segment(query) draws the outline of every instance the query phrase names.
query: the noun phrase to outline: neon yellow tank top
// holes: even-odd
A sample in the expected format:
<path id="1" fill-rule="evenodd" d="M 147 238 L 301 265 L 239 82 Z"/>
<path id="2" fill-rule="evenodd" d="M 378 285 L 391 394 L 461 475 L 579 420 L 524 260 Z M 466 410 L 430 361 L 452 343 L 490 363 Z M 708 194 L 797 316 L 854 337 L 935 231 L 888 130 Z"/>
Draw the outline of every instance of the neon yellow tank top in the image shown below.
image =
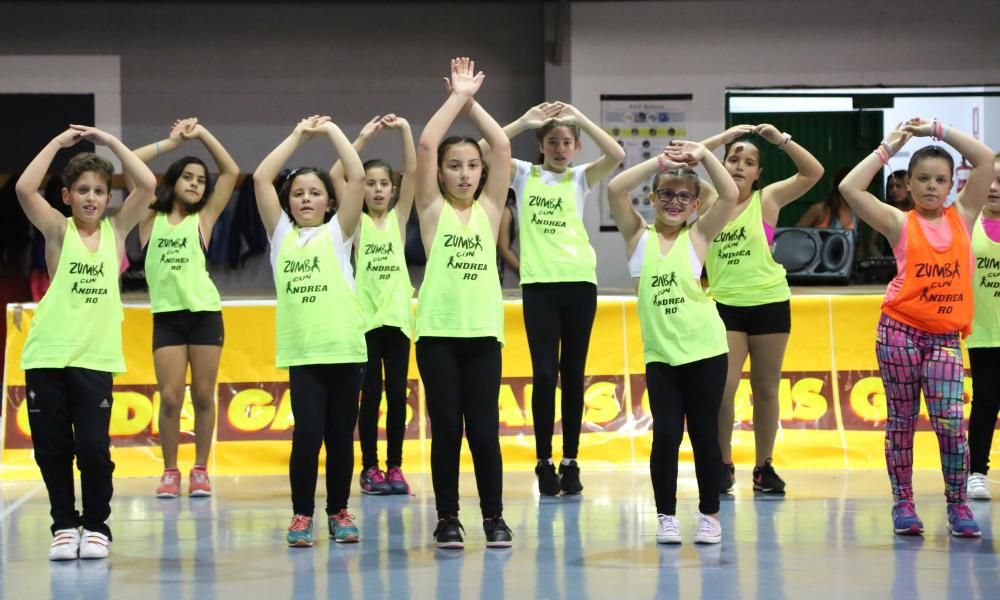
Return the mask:
<path id="1" fill-rule="evenodd" d="M 283 368 L 306 365 L 367 362 L 367 355 L 364 322 L 359 301 L 345 279 L 335 250 L 328 225 L 322 225 L 320 230 L 300 248 L 300 229 L 294 226 L 284 238 L 275 264 L 277 351 L 276 366 Z"/>
<path id="2" fill-rule="evenodd" d="M 520 271 L 521 283 L 573 282 L 582 281 L 596 284 L 596 254 L 590 243 L 586 229 L 577 212 L 576 190 L 573 181 L 573 169 L 567 169 L 561 181 L 555 185 L 546 185 L 541 179 L 540 166 L 532 165 L 520 203 L 520 240 L 521 262 Z"/>
<path id="3" fill-rule="evenodd" d="M 413 292 L 405 260 L 404 247 L 400 234 L 398 217 L 394 209 L 389 211 L 384 220 L 383 229 L 379 229 L 368 214 L 361 215 L 360 238 L 356 259 L 357 269 L 356 282 L 367 331 L 386 325 L 397 327 L 408 337 L 412 337 L 413 327 L 413 313 L 411 301 Z"/>
<path id="4" fill-rule="evenodd" d="M 708 294 L 720 303 L 733 306 L 755 306 L 788 300 L 791 295 L 783 267 L 773 259 L 763 226 L 760 191 L 754 192 L 746 208 L 734 219 L 728 223 L 720 234 L 710 244 L 706 261 L 709 283 Z"/>
<path id="5" fill-rule="evenodd" d="M 144 266 L 149 290 L 152 313 L 182 310 L 197 311 L 221 311 L 220 296 L 206 269 L 205 254 L 202 248 L 199 226 L 199 215 L 190 213 L 178 225 L 171 225 L 166 214 L 160 213 L 155 215 Z"/>
<path id="6" fill-rule="evenodd" d="M 975 307 L 971 333 L 966 339 L 968 348 L 1000 347 L 1000 244 L 989 239 L 982 225 L 982 215 L 974 225 L 971 242 L 974 259 L 973 295 Z"/>
<path id="7" fill-rule="evenodd" d="M 728 347 L 725 326 L 713 301 L 702 290 L 700 282 L 691 272 L 689 229 L 685 228 L 678 235 L 666 256 L 661 256 L 660 239 L 652 224 L 645 234 L 646 240 L 638 293 L 638 311 L 644 350 L 643 355 L 645 363 L 660 362 L 676 366 L 728 353 Z"/>
<path id="8" fill-rule="evenodd" d="M 122 374 L 126 369 L 122 345 L 122 323 L 124 315 L 119 289 L 119 261 L 116 235 L 108 219 L 102 220 L 100 226 L 100 245 L 95 253 L 84 247 L 74 220 L 69 217 L 56 272 L 47 291 L 38 306 L 22 352 L 21 367 L 25 369 L 77 367 Z"/>
<path id="9" fill-rule="evenodd" d="M 417 341 L 424 336 L 468 338 L 475 337 L 494 337 L 502 344 L 504 340 L 504 320 L 502 294 L 496 267 L 496 245 L 487 214 L 478 202 L 473 202 L 468 226 L 462 226 L 455 210 L 446 202 L 442 208 L 437 230 L 428 258 L 424 281 L 419 291 L 416 324 Z"/>

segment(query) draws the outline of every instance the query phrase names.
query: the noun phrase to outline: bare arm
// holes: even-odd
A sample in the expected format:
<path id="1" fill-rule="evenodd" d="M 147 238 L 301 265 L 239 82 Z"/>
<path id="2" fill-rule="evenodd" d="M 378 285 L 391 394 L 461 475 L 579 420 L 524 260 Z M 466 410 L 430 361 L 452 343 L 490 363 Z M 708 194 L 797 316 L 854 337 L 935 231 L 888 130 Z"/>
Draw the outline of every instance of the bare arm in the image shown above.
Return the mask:
<path id="1" fill-rule="evenodd" d="M 588 187 L 592 187 L 611 174 L 616 167 L 624 160 L 625 151 L 610 135 L 572 105 L 562 103 L 562 109 L 556 121 L 572 125 L 576 125 L 594 141 L 603 154 L 600 158 L 585 166 Z"/>
<path id="2" fill-rule="evenodd" d="M 559 102 L 544 102 L 540 104 L 530 108 L 520 117 L 503 128 L 505 134 L 509 140 L 527 131 L 543 127 L 555 118 L 563 108 Z M 485 159 L 492 165 L 492 149 L 484 137 L 479 143 Z M 511 174 L 513 175 L 513 168 Z"/>
<path id="3" fill-rule="evenodd" d="M 255 194 L 259 212 L 269 238 L 273 236 L 274 231 L 280 219 L 282 211 L 274 181 L 283 167 L 294 152 L 306 138 L 306 130 L 314 127 L 319 117 L 314 116 L 301 120 L 291 134 L 269 153 L 257 168 L 253 175 Z"/>
<path id="4" fill-rule="evenodd" d="M 771 184 L 761 189 L 761 198 L 762 208 L 765 212 L 765 217 L 770 216 L 769 222 L 775 223 L 780 209 L 803 195 L 821 179 L 824 173 L 824 168 L 807 150 L 792 140 L 790 135 L 779 132 L 773 125 L 762 124 L 755 127 L 754 132 L 769 142 L 778 146 L 786 153 L 796 166 L 797 173 L 788 178 Z"/>
<path id="5" fill-rule="evenodd" d="M 672 160 L 685 163 L 690 167 L 700 162 L 708 174 L 714 187 L 715 200 L 709 208 L 700 216 L 691 229 L 691 242 L 699 258 L 704 261 L 711 241 L 718 235 L 729 221 L 735 216 L 739 194 L 739 190 L 734 181 L 718 158 L 703 145 L 695 142 L 686 142 L 674 141 L 666 150 L 667 156 Z"/>
<path id="6" fill-rule="evenodd" d="M 60 240 L 66 228 L 66 218 L 46 201 L 39 190 L 53 160 L 60 149 L 72 147 L 81 140 L 81 129 L 71 127 L 54 138 L 42 149 L 25 169 L 15 185 L 15 190 L 19 203 L 30 221 L 43 235 L 48 240 Z"/>
<path id="7" fill-rule="evenodd" d="M 505 207 L 501 220 L 498 241 L 498 250 L 505 264 L 512 268 L 515 272 L 519 272 L 519 257 L 513 252 L 511 244 L 511 231 L 513 224 L 513 218 L 512 209 Z"/>
<path id="8" fill-rule="evenodd" d="M 384 127 L 382 121 L 383 117 L 377 115 L 363 126 L 357 137 L 352 144 L 355 151 L 360 155 L 361 151 L 365 148 L 375 134 Z M 329 175 L 333 181 L 344 180 L 345 178 L 344 166 L 339 157 L 330 170 Z"/>
<path id="9" fill-rule="evenodd" d="M 123 171 L 133 182 L 135 186 L 129 193 L 117 211 L 109 217 L 111 224 L 115 229 L 118 242 L 122 244 L 130 231 L 148 214 L 156 186 L 156 179 L 149 167 L 119 140 L 113 136 L 95 128 L 85 128 L 89 130 L 82 135 L 95 143 L 108 147 L 116 156 L 122 164 Z"/>
<path id="10" fill-rule="evenodd" d="M 333 144 L 343 165 L 344 174 L 343 178 L 333 180 L 339 202 L 337 216 L 344 238 L 347 239 L 353 235 L 357 227 L 364 201 L 364 178 L 365 174 L 362 162 L 357 152 L 339 127 L 332 122 L 328 120 L 317 126 L 317 130 L 325 132 Z"/>
<path id="11" fill-rule="evenodd" d="M 626 244 L 626 256 L 631 257 L 647 225 L 643 217 L 633 206 L 628 196 L 630 191 L 655 175 L 661 168 L 675 168 L 683 166 L 668 160 L 665 154 L 661 154 L 627 169 L 613 178 L 608 185 L 608 193 L 609 211 Z"/>
<path id="12" fill-rule="evenodd" d="M 816 203 L 809 207 L 796 224 L 795 227 L 815 227 L 822 221 L 823 202 L 820 203 Z"/>
<path id="13" fill-rule="evenodd" d="M 882 172 L 883 162 L 879 155 L 874 152 L 869 154 L 853 169 L 844 178 L 838 188 L 841 193 L 858 217 L 887 238 L 891 246 L 895 247 L 898 242 L 902 227 L 905 221 L 905 213 L 888 204 L 883 202 L 866 190 L 873 177 Z M 888 152 L 895 153 L 911 138 L 910 134 L 898 128 L 888 135 L 886 141 L 889 147 Z"/>
<path id="14" fill-rule="evenodd" d="M 955 205 L 970 231 L 987 201 L 990 187 L 995 176 L 994 169 L 994 154 L 991 149 L 979 141 L 964 133 L 953 128 L 948 128 L 943 125 L 936 125 L 937 120 L 915 119 L 904 125 L 904 129 L 913 135 L 931 136 L 935 127 L 940 127 L 941 140 L 949 144 L 971 163 L 973 167 L 966 185 L 956 198 Z"/>
<path id="15" fill-rule="evenodd" d="M 469 118 L 480 132 L 491 147 L 494 160 L 491 164 L 485 185 L 478 199 L 486 211 L 489 218 L 494 236 L 498 236 L 501 217 L 506 205 L 507 191 L 510 185 L 511 159 L 511 150 L 509 140 L 501 127 L 478 102 L 473 101 L 469 109 Z"/>
<path id="16" fill-rule="evenodd" d="M 437 150 L 448 129 L 482 84 L 484 76 L 481 72 L 474 75 L 474 63 L 467 58 L 456 58 L 451 61 L 451 91 L 444 103 L 434 114 L 423 129 L 417 148 L 417 165 L 415 177 L 415 201 L 425 249 L 429 248 L 430 243 L 436 230 L 438 217 L 444 200 L 438 187 Z"/>
<path id="17" fill-rule="evenodd" d="M 385 125 L 390 128 L 399 129 L 402 138 L 403 160 L 403 167 L 397 201 L 395 209 L 400 229 L 401 238 L 405 244 L 407 226 L 414 200 L 415 190 L 416 152 L 411 129 L 407 120 L 392 115 L 392 120 Z"/>
<path id="18" fill-rule="evenodd" d="M 219 216 L 225 209 L 231 199 L 240 171 L 239 167 L 233 158 L 213 134 L 200 124 L 196 124 L 189 132 L 182 132 L 182 137 L 200 140 L 209 152 L 220 171 L 212 194 L 207 200 L 205 205 L 200 213 L 201 224 L 207 240 Z"/>

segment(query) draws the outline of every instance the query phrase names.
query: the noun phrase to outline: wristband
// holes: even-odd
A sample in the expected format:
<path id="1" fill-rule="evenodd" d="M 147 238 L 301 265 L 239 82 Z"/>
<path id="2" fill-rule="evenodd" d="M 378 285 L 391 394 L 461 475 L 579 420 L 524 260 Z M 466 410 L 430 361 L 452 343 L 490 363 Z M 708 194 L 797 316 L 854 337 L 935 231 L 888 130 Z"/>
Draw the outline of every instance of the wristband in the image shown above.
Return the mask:
<path id="1" fill-rule="evenodd" d="M 876 154 L 884 165 L 888 165 L 891 154 L 880 144 L 872 153 Z"/>
<path id="2" fill-rule="evenodd" d="M 659 168 L 660 172 L 663 173 L 669 170 L 669 166 L 665 163 L 662 157 L 663 156 L 657 155 L 657 161 Z"/>
<path id="3" fill-rule="evenodd" d="M 791 134 L 790 134 L 786 132 L 783 134 L 784 138 L 783 139 L 777 146 L 778 149 L 783 149 L 791 139 L 792 138 Z"/>
<path id="4" fill-rule="evenodd" d="M 155 145 L 155 149 L 156 155 L 154 156 L 158 157 L 160 154 L 160 143 L 158 140 Z"/>

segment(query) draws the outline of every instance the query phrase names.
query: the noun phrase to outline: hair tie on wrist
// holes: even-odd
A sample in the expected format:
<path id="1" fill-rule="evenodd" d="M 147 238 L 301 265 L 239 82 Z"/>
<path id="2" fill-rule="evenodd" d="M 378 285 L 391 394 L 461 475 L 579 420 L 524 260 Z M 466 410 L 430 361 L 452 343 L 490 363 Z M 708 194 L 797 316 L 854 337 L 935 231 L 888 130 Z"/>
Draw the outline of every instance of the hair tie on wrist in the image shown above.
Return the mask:
<path id="1" fill-rule="evenodd" d="M 783 139 L 777 146 L 778 149 L 783 149 L 791 139 L 792 138 L 791 134 L 790 134 L 786 132 L 783 135 Z"/>
<path id="2" fill-rule="evenodd" d="M 663 173 L 669 170 L 669 166 L 665 163 L 662 157 L 663 156 L 657 155 L 657 161 L 659 168 L 660 172 Z"/>

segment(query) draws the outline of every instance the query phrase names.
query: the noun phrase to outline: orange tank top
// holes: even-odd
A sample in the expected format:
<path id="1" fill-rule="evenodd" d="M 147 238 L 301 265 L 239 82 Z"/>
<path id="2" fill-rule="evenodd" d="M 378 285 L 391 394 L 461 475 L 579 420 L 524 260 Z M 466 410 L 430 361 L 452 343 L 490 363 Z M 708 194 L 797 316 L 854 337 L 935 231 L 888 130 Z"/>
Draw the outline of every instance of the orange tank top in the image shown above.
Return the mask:
<path id="1" fill-rule="evenodd" d="M 938 251 L 931 245 L 918 221 L 915 211 L 908 212 L 905 225 L 907 241 L 905 274 L 898 293 L 884 301 L 882 308 L 887 315 L 899 321 L 931 333 L 949 333 L 960 331 L 965 337 L 970 332 L 973 315 L 972 268 L 970 249 L 970 236 L 957 210 L 953 206 L 945 209 L 943 217 L 952 231 L 952 243 L 946 250 Z"/>

